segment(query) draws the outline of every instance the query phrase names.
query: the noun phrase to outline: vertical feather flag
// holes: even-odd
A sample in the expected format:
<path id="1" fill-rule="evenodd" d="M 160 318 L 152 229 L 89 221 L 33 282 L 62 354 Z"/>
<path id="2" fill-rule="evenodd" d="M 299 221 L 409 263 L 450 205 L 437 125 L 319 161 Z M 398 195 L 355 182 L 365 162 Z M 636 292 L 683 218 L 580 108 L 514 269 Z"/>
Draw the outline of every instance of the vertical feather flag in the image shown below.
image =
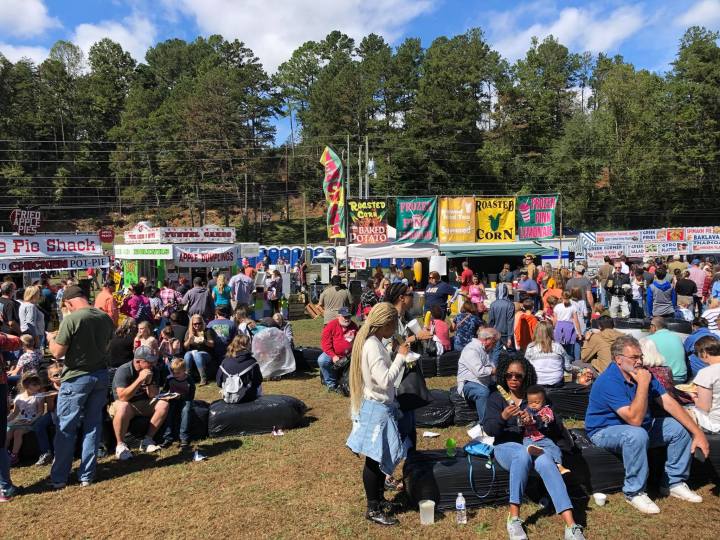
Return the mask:
<path id="1" fill-rule="evenodd" d="M 320 163 L 325 167 L 325 175 L 323 183 L 323 189 L 328 206 L 327 215 L 327 230 L 329 239 L 345 238 L 345 198 L 343 182 L 343 169 L 341 160 L 333 150 L 326 146 L 321 156 Z"/>

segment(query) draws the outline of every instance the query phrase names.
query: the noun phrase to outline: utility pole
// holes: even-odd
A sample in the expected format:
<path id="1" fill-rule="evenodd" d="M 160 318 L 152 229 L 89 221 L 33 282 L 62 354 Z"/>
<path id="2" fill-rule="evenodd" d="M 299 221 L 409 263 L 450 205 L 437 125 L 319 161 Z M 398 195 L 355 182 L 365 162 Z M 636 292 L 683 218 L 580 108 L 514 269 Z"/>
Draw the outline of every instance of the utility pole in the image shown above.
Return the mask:
<path id="1" fill-rule="evenodd" d="M 366 135 L 365 140 L 365 156 L 366 160 L 365 165 L 365 198 L 368 199 L 369 197 L 369 185 L 370 175 L 369 164 L 370 160 L 369 155 L 369 145 L 368 138 Z"/>
<path id="2" fill-rule="evenodd" d="M 362 146 L 358 146 L 358 198 L 361 199 L 363 198 L 363 186 L 362 163 Z"/>
<path id="3" fill-rule="evenodd" d="M 306 257 L 307 251 L 307 226 L 306 203 L 306 194 L 303 189 L 302 198 L 303 224 L 303 240 L 304 244 L 303 251 L 303 259 L 307 258 Z"/>
<path id="4" fill-rule="evenodd" d="M 286 175 L 285 187 L 286 205 L 286 222 L 290 222 L 289 207 L 289 178 L 290 170 L 289 163 L 288 148 L 286 143 L 285 148 Z"/>

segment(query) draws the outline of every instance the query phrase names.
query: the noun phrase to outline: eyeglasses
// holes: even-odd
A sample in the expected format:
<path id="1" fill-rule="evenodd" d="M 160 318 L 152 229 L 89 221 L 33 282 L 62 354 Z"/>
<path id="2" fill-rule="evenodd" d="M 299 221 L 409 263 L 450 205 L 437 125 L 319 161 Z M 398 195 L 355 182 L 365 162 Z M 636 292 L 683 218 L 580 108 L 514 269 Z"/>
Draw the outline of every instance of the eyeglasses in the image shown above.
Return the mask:
<path id="1" fill-rule="evenodd" d="M 641 360 L 643 359 L 643 354 L 639 354 L 641 355 L 618 355 L 629 359 L 630 359 L 634 361 Z"/>
<path id="2" fill-rule="evenodd" d="M 505 378 L 509 380 L 509 379 L 522 380 L 524 379 L 524 374 L 522 373 L 512 372 L 508 372 L 505 374 Z"/>

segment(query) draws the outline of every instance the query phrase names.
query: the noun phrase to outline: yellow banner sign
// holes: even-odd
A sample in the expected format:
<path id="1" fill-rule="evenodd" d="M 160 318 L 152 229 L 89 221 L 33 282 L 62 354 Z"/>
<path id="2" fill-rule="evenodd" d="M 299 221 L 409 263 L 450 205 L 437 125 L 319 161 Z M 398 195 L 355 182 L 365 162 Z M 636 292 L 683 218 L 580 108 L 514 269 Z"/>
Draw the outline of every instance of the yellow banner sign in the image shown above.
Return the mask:
<path id="1" fill-rule="evenodd" d="M 477 221 L 476 241 L 481 243 L 494 242 L 514 242 L 516 233 L 515 224 L 516 199 L 513 197 L 495 197 L 491 198 L 477 198 L 475 201 Z"/>
<path id="2" fill-rule="evenodd" d="M 456 197 L 452 198 L 439 198 L 438 226 L 438 239 L 440 243 L 449 243 L 474 242 L 475 224 L 475 200 L 471 197 Z"/>

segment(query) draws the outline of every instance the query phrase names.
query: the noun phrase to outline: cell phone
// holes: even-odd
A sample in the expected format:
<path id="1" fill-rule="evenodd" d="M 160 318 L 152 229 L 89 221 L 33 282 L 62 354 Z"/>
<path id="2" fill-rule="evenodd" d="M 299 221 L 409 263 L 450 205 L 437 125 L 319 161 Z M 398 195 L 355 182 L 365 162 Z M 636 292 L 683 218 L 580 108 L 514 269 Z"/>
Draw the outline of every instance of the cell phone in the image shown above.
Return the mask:
<path id="1" fill-rule="evenodd" d="M 702 450 L 698 447 L 697 447 L 694 452 L 694 458 L 698 460 L 699 462 L 704 463 L 706 459 L 706 458 Z"/>

